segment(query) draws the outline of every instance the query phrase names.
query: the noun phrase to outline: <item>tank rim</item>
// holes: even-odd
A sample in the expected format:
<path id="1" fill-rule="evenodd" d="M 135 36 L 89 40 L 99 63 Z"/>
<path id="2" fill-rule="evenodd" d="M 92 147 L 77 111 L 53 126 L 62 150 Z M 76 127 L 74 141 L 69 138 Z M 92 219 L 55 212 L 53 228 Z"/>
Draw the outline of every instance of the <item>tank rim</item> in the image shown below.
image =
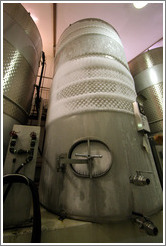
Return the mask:
<path id="1" fill-rule="evenodd" d="M 63 32 L 64 34 L 65 30 L 66 30 L 71 26 L 79 22 L 88 21 L 96 21 L 101 22 L 108 25 L 110 27 L 114 29 L 114 30 L 118 35 L 120 37 L 119 33 L 117 31 L 111 24 L 106 21 L 99 18 L 83 18 L 85 19 L 81 19 L 76 21 L 71 24 L 69 24 L 69 25 Z"/>
<path id="2" fill-rule="evenodd" d="M 130 61 L 128 63 L 130 70 L 131 73 L 133 77 L 134 77 L 141 72 L 152 67 L 156 65 L 163 64 L 163 47 L 156 47 L 158 48 L 151 49 L 138 55 Z M 147 63 L 147 60 L 151 61 L 149 62 L 151 63 Z"/>

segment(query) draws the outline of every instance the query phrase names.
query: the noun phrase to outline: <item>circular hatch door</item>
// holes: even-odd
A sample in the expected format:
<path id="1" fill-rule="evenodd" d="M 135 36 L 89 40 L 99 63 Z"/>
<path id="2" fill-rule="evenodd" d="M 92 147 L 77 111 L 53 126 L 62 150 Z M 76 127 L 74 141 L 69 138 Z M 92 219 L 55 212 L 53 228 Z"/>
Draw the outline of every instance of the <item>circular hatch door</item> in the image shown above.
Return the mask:
<path id="1" fill-rule="evenodd" d="M 82 164 L 78 163 L 74 164 L 70 164 L 74 172 L 79 176 L 92 178 L 99 177 L 105 174 L 111 168 L 112 162 L 112 156 L 110 151 L 108 147 L 102 142 L 97 140 L 92 140 L 88 139 L 86 140 L 80 141 L 75 144 L 72 147 L 70 153 L 69 158 L 74 159 L 83 159 L 87 161 L 87 164 Z"/>

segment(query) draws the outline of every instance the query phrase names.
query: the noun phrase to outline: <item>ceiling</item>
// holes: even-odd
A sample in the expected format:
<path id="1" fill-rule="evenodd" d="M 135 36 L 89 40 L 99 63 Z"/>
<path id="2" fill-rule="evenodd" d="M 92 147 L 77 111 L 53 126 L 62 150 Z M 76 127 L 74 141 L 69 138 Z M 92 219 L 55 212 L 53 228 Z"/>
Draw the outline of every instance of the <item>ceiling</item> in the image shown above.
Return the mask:
<path id="1" fill-rule="evenodd" d="M 32 17 L 36 17 L 38 20 L 35 21 L 41 35 L 43 43 L 43 50 L 46 54 L 48 56 L 53 56 L 53 4 L 51 3 L 21 3 L 24 7 L 32 16 Z"/>
<path id="2" fill-rule="evenodd" d="M 71 2 L 66 3 L 62 3 L 58 2 L 56 5 L 56 43 L 64 30 L 64 29 L 74 22 L 80 19 L 92 17 L 99 18 L 104 20 L 110 23 L 117 30 L 119 34 L 124 47 L 127 59 L 129 61 L 145 50 L 151 46 L 163 37 L 163 2 L 158 2 L 149 3 L 145 7 L 141 9 L 136 9 L 132 3 L 115 2 L 117 3 L 108 2 L 104 3 L 103 2 L 95 3 L 83 3 L 79 2 L 75 3 Z M 47 56 L 53 56 L 53 3 L 42 2 L 36 3 L 28 2 L 30 3 L 22 3 L 26 10 L 37 17 L 39 19 L 36 23 L 41 34 L 43 42 L 43 49 Z M 160 41 L 158 46 L 162 46 L 162 41 Z"/>

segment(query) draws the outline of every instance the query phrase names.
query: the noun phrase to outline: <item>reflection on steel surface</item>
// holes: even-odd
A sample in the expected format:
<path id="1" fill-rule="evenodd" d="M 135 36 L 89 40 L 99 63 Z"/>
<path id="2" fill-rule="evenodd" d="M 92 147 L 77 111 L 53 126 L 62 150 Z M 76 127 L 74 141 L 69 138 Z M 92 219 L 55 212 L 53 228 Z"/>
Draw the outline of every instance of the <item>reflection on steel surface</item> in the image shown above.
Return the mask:
<path id="1" fill-rule="evenodd" d="M 135 84 L 136 90 L 138 94 L 138 101 L 142 102 L 144 106 L 145 113 L 148 119 L 150 126 L 151 132 L 154 133 L 161 132 L 163 129 L 163 48 L 157 48 L 144 53 L 143 53 L 131 61 L 129 65 L 131 72 L 134 77 Z"/>
<path id="2" fill-rule="evenodd" d="M 7 148 L 9 139 L 9 133 L 12 129 L 13 123 L 18 124 L 18 123 L 25 124 L 27 121 L 31 106 L 32 99 L 34 90 L 34 86 L 38 70 L 42 47 L 42 43 L 40 35 L 38 30 L 35 24 L 27 11 L 23 7 L 20 3 L 4 3 L 3 6 L 3 93 L 4 97 L 3 101 L 4 121 L 4 159 Z"/>

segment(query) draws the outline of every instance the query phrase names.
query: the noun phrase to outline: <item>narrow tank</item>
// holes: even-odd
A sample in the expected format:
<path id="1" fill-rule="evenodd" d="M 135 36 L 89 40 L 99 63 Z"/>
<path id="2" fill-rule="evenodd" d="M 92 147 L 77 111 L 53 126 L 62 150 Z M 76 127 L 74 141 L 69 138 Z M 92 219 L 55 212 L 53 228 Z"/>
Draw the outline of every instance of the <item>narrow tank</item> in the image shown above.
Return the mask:
<path id="1" fill-rule="evenodd" d="M 98 19 L 85 19 L 74 23 L 67 28 L 62 35 L 57 46 L 55 61 L 55 75 L 53 81 L 46 125 L 46 135 L 43 161 L 39 188 L 40 200 L 44 207 L 56 214 L 72 218 L 95 222 L 118 221 L 129 218 L 133 211 L 150 215 L 162 209 L 162 192 L 146 134 L 142 131 L 138 131 L 138 127 L 133 104 L 136 100 L 136 95 L 133 78 L 130 73 L 121 41 L 117 32 L 110 24 Z"/>
<path id="2" fill-rule="evenodd" d="M 158 133 L 163 131 L 163 49 L 161 46 L 160 48 L 156 48 L 143 53 L 132 60 L 129 64 L 130 70 L 135 82 L 136 91 L 138 95 L 138 100 L 143 104 L 146 116 L 147 116 L 152 134 Z"/>
<path id="3" fill-rule="evenodd" d="M 37 28 L 30 15 L 24 8 L 21 4 L 17 3 L 4 3 L 3 6 L 3 74 L 3 137 L 4 141 L 3 150 L 4 160 L 5 158 L 9 140 L 9 134 L 12 129 L 14 124 L 26 124 L 28 117 L 30 111 L 36 77 L 38 71 L 42 48 L 42 44 L 41 37 Z"/>

